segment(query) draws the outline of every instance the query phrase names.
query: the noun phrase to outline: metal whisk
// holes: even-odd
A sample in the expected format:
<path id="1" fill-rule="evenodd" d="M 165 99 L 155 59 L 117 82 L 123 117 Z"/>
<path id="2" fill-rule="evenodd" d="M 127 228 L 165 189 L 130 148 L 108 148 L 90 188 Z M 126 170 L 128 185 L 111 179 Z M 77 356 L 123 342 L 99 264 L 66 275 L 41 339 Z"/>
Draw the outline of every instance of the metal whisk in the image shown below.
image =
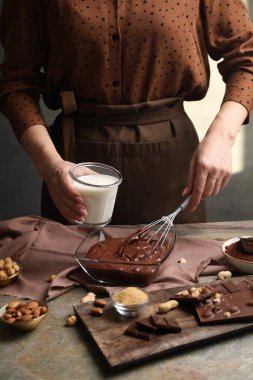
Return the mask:
<path id="1" fill-rule="evenodd" d="M 119 251 L 119 255 L 122 256 L 124 255 L 124 251 L 127 245 L 132 244 L 135 240 L 145 239 L 146 236 L 150 236 L 146 239 L 145 244 L 147 249 L 145 257 L 151 255 L 156 249 L 160 249 L 163 245 L 173 224 L 174 220 L 179 213 L 186 208 L 189 204 L 191 199 L 191 195 L 189 195 L 179 206 L 174 212 L 166 216 L 164 216 L 157 220 L 141 228 L 137 231 L 128 237 L 124 242 Z"/>

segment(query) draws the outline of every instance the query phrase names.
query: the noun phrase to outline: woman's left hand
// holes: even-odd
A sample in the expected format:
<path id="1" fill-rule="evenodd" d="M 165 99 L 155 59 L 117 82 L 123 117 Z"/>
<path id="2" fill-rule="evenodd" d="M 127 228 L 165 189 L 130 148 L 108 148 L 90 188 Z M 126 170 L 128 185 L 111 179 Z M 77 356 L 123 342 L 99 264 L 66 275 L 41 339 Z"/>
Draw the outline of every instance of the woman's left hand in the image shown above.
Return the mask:
<path id="1" fill-rule="evenodd" d="M 205 137 L 194 152 L 190 164 L 187 186 L 182 195 L 192 194 L 190 205 L 191 211 L 195 211 L 201 200 L 219 193 L 226 185 L 232 173 L 232 146 L 226 139 L 222 139 L 211 134 Z"/>
<path id="2" fill-rule="evenodd" d="M 187 184 L 181 195 L 186 196 L 192 193 L 191 201 L 189 206 L 191 211 L 195 211 L 201 200 L 219 193 L 226 185 L 232 173 L 232 147 L 237 135 L 239 132 L 243 123 L 247 116 L 247 109 L 242 105 L 233 101 L 228 101 L 223 103 L 219 112 L 210 126 L 204 138 L 196 149 L 191 159 L 190 164 Z"/>

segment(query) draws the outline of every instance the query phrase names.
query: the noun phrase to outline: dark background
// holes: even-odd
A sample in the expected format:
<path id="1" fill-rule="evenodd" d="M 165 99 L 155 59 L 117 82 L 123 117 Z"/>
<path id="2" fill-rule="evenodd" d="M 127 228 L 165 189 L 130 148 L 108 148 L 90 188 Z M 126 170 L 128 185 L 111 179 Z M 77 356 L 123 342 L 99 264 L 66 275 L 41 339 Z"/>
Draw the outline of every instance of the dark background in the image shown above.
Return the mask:
<path id="1" fill-rule="evenodd" d="M 0 220 L 27 215 L 40 215 L 40 193 L 41 181 L 32 163 L 16 139 L 6 118 L 0 113 Z M 233 175 L 226 189 L 216 197 L 207 201 L 207 209 L 208 221 L 243 220 L 253 219 L 253 204 L 252 200 L 253 178 L 253 151 L 252 146 L 253 144 L 252 119 L 250 125 L 244 127 L 244 158 L 245 166 L 243 171 Z M 43 103 L 42 106 L 46 120 L 51 123 L 55 115 L 44 107 Z M 252 0 L 247 2 L 252 20 L 253 18 L 253 7 Z M 0 58 L 2 63 L 3 57 L 3 52 L 0 46 Z M 0 7 L 2 7 L 3 0 L 0 0 Z"/>

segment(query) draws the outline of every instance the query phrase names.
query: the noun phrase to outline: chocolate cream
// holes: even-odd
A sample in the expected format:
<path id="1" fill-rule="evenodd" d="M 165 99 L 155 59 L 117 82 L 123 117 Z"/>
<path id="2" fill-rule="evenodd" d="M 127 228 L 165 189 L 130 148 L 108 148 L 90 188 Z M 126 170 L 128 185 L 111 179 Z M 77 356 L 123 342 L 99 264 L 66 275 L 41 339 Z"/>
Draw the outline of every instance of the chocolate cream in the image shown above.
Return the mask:
<path id="1" fill-rule="evenodd" d="M 225 247 L 225 251 L 229 256 L 234 258 L 237 259 L 249 262 L 253 262 L 253 254 L 250 254 L 246 252 L 245 251 L 242 244 L 241 240 L 240 240 L 236 242 L 229 245 L 230 246 Z"/>
<path id="2" fill-rule="evenodd" d="M 131 236 L 125 239 L 119 238 L 106 239 L 97 243 L 90 248 L 86 256 L 87 259 L 95 261 L 85 263 L 85 266 L 91 275 L 97 279 L 103 280 L 113 284 L 127 284 L 146 285 L 153 281 L 158 273 L 161 263 L 167 258 L 173 247 L 175 242 L 175 235 L 171 232 L 163 245 L 156 245 L 156 240 L 147 241 L 149 240 L 146 238 L 136 238 L 132 239 Z"/>

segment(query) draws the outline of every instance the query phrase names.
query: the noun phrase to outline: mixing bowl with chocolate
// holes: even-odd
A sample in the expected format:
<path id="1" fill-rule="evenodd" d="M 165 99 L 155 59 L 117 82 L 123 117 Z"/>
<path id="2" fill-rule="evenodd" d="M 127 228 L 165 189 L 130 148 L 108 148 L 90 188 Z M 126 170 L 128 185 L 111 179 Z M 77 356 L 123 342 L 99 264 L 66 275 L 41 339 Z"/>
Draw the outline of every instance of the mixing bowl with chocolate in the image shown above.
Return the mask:
<path id="1" fill-rule="evenodd" d="M 167 239 L 163 245 L 151 250 L 155 243 L 146 238 L 134 240 L 126 247 L 122 253 L 120 249 L 124 243 L 126 238 L 111 238 L 91 243 L 89 236 L 85 238 L 75 253 L 75 258 L 88 277 L 97 282 L 102 284 L 113 285 L 128 285 L 145 286 L 154 281 L 158 274 L 162 264 L 167 258 L 174 247 L 176 240 L 176 236 L 175 232 L 170 232 Z"/>
<path id="2" fill-rule="evenodd" d="M 249 236 L 245 237 L 236 237 L 228 240 L 223 243 L 222 247 L 222 251 L 229 263 L 242 272 L 249 274 L 253 274 L 253 254 L 246 251 L 243 244 L 244 239 L 248 239 L 253 237 L 247 237 Z"/>

